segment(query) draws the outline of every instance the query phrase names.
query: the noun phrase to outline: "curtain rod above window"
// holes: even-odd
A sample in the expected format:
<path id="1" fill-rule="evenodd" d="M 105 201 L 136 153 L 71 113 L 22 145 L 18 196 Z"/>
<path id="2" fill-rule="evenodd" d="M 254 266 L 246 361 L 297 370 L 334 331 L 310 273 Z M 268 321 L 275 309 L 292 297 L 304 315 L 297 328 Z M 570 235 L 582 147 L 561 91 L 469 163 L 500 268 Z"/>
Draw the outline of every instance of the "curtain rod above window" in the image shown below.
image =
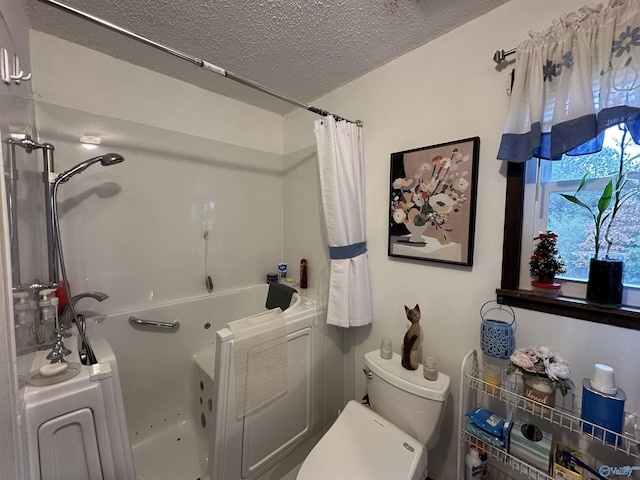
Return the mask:
<path id="1" fill-rule="evenodd" d="M 494 53 L 493 58 L 494 62 L 499 66 L 500 66 L 507 61 L 506 57 L 512 55 L 516 53 L 516 49 L 515 48 L 507 51 L 503 50 L 498 50 Z"/>

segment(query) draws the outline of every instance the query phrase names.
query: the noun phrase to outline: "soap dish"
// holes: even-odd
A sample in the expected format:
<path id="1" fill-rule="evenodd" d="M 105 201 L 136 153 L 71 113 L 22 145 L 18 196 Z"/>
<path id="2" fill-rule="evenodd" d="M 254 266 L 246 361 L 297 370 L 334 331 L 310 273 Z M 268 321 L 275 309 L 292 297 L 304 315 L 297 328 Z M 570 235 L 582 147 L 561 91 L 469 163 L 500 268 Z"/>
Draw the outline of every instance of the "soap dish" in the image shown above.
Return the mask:
<path id="1" fill-rule="evenodd" d="M 81 370 L 82 364 L 75 362 L 66 362 L 59 365 L 66 365 L 69 367 L 62 369 L 58 372 L 55 372 L 52 374 L 42 368 L 32 371 L 27 377 L 27 384 L 34 386 L 47 386 L 63 382 L 76 376 Z"/>

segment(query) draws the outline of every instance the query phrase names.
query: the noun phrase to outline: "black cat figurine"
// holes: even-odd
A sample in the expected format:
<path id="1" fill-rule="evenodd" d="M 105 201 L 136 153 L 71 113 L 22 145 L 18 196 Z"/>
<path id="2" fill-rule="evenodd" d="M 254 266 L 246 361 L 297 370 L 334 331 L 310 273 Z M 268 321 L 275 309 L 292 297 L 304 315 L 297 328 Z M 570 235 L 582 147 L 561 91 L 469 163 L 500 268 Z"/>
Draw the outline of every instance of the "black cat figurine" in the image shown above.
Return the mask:
<path id="1" fill-rule="evenodd" d="M 410 309 L 405 305 L 405 311 L 407 318 L 411 323 L 411 324 L 404 337 L 403 343 L 401 347 L 402 366 L 409 370 L 416 370 L 419 365 L 419 355 L 418 351 L 420 343 L 420 329 L 419 322 L 421 317 L 420 308 L 417 303 L 414 308 Z"/>

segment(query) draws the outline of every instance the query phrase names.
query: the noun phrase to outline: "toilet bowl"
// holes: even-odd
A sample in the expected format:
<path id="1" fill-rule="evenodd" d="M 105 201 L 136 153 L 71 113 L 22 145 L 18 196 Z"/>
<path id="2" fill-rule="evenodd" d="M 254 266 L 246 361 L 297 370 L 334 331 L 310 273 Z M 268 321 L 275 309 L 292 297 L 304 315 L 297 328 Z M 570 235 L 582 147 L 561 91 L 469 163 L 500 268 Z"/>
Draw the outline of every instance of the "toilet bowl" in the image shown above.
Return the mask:
<path id="1" fill-rule="evenodd" d="M 402 368 L 400 355 L 394 353 L 391 359 L 383 359 L 378 350 L 365 354 L 365 373 L 367 377 L 367 388 L 371 409 L 353 401 L 349 402 L 334 424 L 320 440 L 302 464 L 296 480 L 389 480 L 424 480 L 427 476 L 428 459 L 427 448 L 432 448 L 438 441 L 440 426 L 450 387 L 450 377 L 440 372 L 436 381 L 427 380 L 423 377 L 421 364 L 415 372 Z"/>
<path id="2" fill-rule="evenodd" d="M 353 400 L 347 404 L 339 417 L 306 458 L 297 475 L 297 480 L 372 480 L 376 479 L 425 480 L 428 460 L 426 449 L 424 445 L 367 407 Z"/>

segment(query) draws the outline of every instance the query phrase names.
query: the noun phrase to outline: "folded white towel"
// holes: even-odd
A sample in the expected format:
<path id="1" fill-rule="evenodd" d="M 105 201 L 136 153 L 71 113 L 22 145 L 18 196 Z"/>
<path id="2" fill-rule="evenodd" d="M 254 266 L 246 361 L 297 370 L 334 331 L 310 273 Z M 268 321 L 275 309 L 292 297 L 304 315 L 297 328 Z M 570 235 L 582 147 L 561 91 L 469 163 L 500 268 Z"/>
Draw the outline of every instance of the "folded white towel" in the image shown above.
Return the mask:
<path id="1" fill-rule="evenodd" d="M 231 322 L 228 325 L 233 334 L 233 346 L 236 382 L 236 414 L 239 419 L 265 405 L 275 398 L 287 391 L 287 353 L 286 326 L 284 316 L 280 307 L 254 316 Z"/>

